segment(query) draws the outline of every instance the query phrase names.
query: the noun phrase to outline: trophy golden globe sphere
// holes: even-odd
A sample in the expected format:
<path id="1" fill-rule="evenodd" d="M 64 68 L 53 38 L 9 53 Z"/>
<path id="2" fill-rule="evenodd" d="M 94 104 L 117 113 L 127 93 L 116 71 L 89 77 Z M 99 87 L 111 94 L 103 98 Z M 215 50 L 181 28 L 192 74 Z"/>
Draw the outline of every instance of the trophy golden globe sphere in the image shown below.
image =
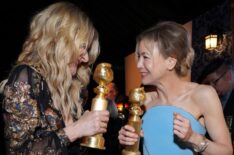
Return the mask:
<path id="1" fill-rule="evenodd" d="M 136 88 L 130 91 L 129 97 L 129 101 L 132 103 L 139 103 L 141 107 L 141 105 L 142 105 L 145 98 L 145 95 L 144 88 L 142 87 L 138 88 Z"/>
<path id="2" fill-rule="evenodd" d="M 111 68 L 111 64 L 107 63 L 99 63 L 95 69 L 93 78 L 98 84 L 98 85 L 94 90 L 94 91 L 97 95 L 92 99 L 91 111 L 97 111 L 106 110 L 107 108 L 108 102 L 105 97 L 105 96 L 108 92 L 108 89 L 106 85 L 110 83 L 113 79 L 113 72 Z M 105 144 L 105 141 L 102 134 L 97 134 L 92 136 L 86 137 L 85 136 L 82 140 L 81 146 L 82 146 L 99 149 L 105 149 L 104 142 Z"/>
<path id="3" fill-rule="evenodd" d="M 111 64 L 107 63 L 100 63 L 100 65 L 99 63 L 95 69 L 93 79 L 100 85 L 106 85 L 112 81 L 113 79 L 113 72 L 111 68 Z"/>

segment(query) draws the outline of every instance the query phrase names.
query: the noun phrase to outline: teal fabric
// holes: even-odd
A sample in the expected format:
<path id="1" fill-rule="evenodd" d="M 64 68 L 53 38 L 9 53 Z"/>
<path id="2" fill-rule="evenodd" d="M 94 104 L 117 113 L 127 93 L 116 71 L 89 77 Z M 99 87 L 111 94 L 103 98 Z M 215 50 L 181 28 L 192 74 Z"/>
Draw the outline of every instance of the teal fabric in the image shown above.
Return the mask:
<path id="1" fill-rule="evenodd" d="M 177 137 L 173 134 L 173 113 L 175 112 L 179 113 L 183 116 L 190 120 L 191 125 L 193 130 L 194 131 L 203 135 L 205 135 L 206 131 L 206 129 L 198 122 L 194 116 L 182 109 L 174 106 L 168 106 L 162 105 L 164 106 L 156 106 L 148 110 L 144 115 L 142 119 L 143 121 L 142 126 L 143 132 L 144 130 L 143 147 L 143 151 L 144 155 L 194 155 L 197 153 L 193 152 L 192 148 L 185 143 L 183 142 Z"/>

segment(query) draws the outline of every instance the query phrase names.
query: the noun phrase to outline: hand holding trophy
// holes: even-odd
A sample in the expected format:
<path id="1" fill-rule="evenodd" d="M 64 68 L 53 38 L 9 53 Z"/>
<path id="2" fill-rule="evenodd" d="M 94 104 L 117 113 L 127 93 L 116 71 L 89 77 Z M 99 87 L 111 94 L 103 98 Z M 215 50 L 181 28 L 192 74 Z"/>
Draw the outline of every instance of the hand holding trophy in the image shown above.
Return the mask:
<path id="1" fill-rule="evenodd" d="M 107 63 L 99 63 L 95 69 L 93 78 L 98 85 L 94 90 L 94 91 L 97 95 L 92 99 L 91 111 L 107 110 L 108 101 L 105 98 L 105 96 L 108 92 L 108 90 L 106 86 L 109 83 L 113 80 L 113 72 L 111 68 L 111 64 Z M 94 148 L 101 149 L 105 149 L 104 143 L 105 141 L 102 134 L 97 134 L 97 135 L 86 137 L 85 136 L 82 140 L 81 146 L 89 147 Z"/>
<path id="2" fill-rule="evenodd" d="M 129 111 L 130 116 L 129 114 L 128 124 L 134 127 L 137 134 L 139 135 L 141 130 L 141 119 L 140 117 L 143 113 L 140 106 L 142 105 L 145 98 L 145 94 L 144 89 L 143 87 L 139 88 L 136 88 L 130 91 L 129 98 L 129 102 L 131 103 Z M 139 146 L 140 138 L 135 144 L 130 146 L 126 146 L 124 150 L 123 148 L 122 155 L 139 155 L 141 154 L 139 150 Z"/>

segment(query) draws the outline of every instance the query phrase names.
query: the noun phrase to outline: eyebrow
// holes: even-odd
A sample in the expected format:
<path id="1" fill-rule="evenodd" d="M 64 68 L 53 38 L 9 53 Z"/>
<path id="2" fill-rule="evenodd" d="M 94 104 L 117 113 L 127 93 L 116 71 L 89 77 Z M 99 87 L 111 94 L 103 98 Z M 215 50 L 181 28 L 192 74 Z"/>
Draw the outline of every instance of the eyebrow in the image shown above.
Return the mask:
<path id="1" fill-rule="evenodd" d="M 150 53 L 144 50 L 145 51 L 140 52 L 139 50 L 138 54 L 142 55 L 146 55 L 150 54 Z"/>

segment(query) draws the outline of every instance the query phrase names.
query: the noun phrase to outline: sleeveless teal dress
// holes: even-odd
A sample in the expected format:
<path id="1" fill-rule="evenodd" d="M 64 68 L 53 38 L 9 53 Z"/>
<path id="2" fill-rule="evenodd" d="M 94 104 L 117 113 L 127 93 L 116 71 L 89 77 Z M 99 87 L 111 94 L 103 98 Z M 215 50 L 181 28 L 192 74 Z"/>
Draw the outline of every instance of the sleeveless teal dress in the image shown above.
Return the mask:
<path id="1" fill-rule="evenodd" d="M 194 155 L 196 154 L 190 146 L 183 142 L 177 137 L 173 134 L 173 113 L 176 112 L 189 119 L 193 130 L 194 131 L 200 134 L 205 135 L 206 131 L 206 129 L 198 122 L 194 116 L 182 109 L 174 106 L 167 106 L 162 105 L 164 106 L 156 106 L 148 110 L 144 115 L 142 119 L 143 121 L 142 126 L 143 132 L 144 130 L 143 147 L 143 151 L 144 155 Z"/>

